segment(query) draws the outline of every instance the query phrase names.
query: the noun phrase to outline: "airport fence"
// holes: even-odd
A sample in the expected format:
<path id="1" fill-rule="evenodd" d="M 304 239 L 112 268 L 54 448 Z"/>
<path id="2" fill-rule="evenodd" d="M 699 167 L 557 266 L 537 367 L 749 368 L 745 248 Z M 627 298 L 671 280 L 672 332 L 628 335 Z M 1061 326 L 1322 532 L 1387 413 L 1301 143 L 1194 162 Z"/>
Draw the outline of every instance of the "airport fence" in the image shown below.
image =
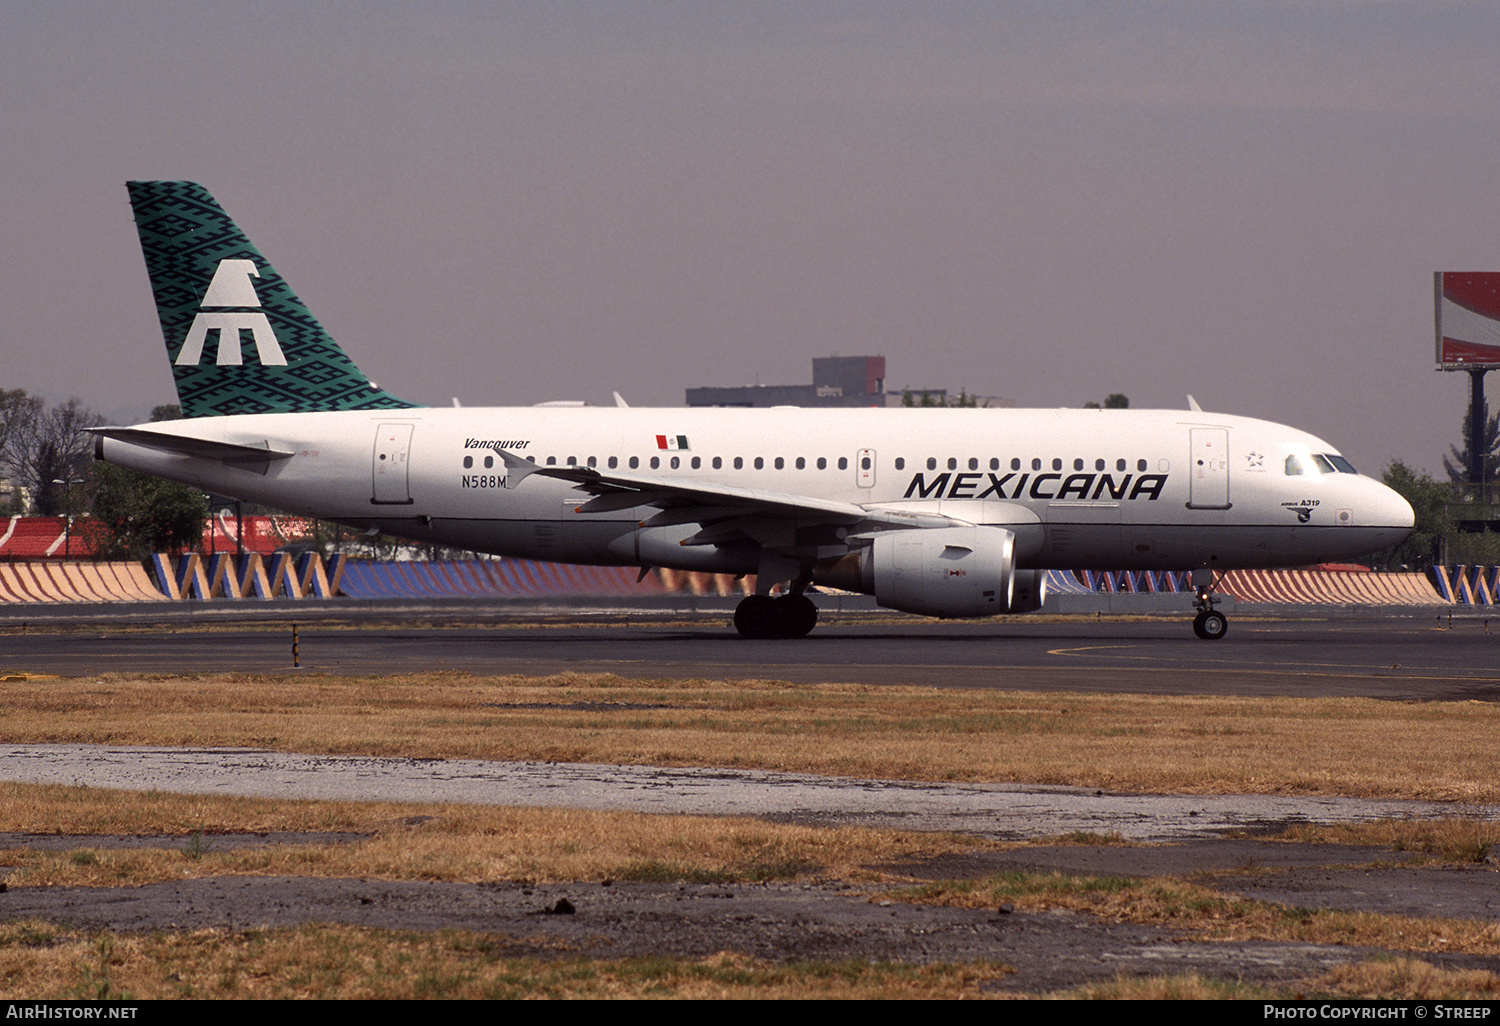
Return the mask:
<path id="1" fill-rule="evenodd" d="M 1437 594 L 1445 600 L 1459 605 L 1494 606 L 1500 598 L 1500 566 L 1455 565 L 1451 566 L 1436 566 L 1432 568 L 1432 578 Z"/>
<path id="2" fill-rule="evenodd" d="M 731 598 L 754 592 L 755 577 L 609 567 L 591 567 L 528 560 L 488 559 L 430 562 L 410 560 L 372 561 L 336 555 L 326 560 L 316 552 L 156 555 L 147 564 L 53 559 L 0 561 L 0 603 L 131 602 L 357 598 L 362 599 L 506 599 L 560 597 L 621 598 L 678 594 Z M 1351 569 L 1229 571 L 1217 582 L 1216 592 L 1239 603 L 1494 606 L 1500 598 L 1500 566 L 1445 566 L 1429 573 L 1381 573 Z M 1051 570 L 1046 574 L 1049 595 L 1086 601 L 1093 594 L 1133 604 L 1135 596 L 1192 596 L 1190 575 L 1184 572 L 1140 571 L 1097 572 Z"/>

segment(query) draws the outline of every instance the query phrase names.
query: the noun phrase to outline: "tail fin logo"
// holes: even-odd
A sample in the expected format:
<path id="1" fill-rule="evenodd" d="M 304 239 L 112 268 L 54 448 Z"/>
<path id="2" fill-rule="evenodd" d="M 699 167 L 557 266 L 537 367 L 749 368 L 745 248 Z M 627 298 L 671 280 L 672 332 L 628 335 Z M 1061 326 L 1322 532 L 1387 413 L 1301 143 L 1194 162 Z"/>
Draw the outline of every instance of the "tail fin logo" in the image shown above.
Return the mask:
<path id="1" fill-rule="evenodd" d="M 210 284 L 175 362 L 179 366 L 199 365 L 208 333 L 212 329 L 218 333 L 217 366 L 239 365 L 243 363 L 240 335 L 242 329 L 250 331 L 254 340 L 258 362 L 265 366 L 283 366 L 288 363 L 257 295 L 252 279 L 260 276 L 253 261 L 248 259 L 223 259 L 218 264 Z"/>

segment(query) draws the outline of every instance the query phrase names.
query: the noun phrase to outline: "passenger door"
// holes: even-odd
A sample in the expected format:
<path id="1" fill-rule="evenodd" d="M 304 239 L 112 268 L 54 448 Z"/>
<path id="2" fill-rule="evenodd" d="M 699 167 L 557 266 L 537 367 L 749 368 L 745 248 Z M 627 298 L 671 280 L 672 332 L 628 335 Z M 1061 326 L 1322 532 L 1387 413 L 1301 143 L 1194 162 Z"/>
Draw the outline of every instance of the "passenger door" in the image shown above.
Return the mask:
<path id="1" fill-rule="evenodd" d="M 1228 428 L 1191 428 L 1190 433 L 1190 494 L 1188 507 L 1199 509 L 1227 509 L 1231 506 L 1229 494 Z"/>

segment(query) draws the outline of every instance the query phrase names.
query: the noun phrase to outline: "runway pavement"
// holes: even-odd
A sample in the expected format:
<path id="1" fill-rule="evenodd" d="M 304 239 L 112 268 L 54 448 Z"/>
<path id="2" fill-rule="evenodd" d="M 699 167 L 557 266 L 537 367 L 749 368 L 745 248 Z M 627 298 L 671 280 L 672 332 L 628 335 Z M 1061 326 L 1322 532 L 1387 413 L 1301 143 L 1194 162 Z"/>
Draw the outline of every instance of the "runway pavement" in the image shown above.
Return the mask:
<path id="1" fill-rule="evenodd" d="M 117 611 L 85 619 L 39 622 L 0 621 L 0 673 L 43 673 L 76 676 L 107 672 L 271 672 L 293 668 L 292 629 L 296 624 L 300 670 L 368 674 L 445 670 L 542 675 L 564 672 L 606 672 L 641 678 L 781 679 L 796 682 L 848 682 L 1029 690 L 1237 695 L 1363 696 L 1399 700 L 1500 700 L 1500 617 L 1334 612 L 1236 616 L 1225 640 L 1208 642 L 1193 637 L 1187 618 L 1057 617 L 948 622 L 878 614 L 826 618 L 810 638 L 751 642 L 738 637 L 720 611 L 688 616 L 601 611 L 558 614 L 508 611 L 500 614 L 477 606 L 406 610 L 253 608 L 210 620 L 201 614 L 131 619 Z"/>

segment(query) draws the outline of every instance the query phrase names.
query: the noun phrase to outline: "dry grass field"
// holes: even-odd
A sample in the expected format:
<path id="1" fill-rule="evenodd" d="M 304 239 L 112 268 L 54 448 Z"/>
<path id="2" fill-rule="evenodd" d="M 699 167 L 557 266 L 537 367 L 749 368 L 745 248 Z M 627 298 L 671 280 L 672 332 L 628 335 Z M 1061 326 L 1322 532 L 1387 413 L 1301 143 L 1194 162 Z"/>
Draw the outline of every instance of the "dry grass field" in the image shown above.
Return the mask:
<path id="1" fill-rule="evenodd" d="M 1492 804 L 1500 801 L 1493 756 L 1500 711 L 1489 704 L 1070 695 L 752 682 L 627 680 L 608 676 L 482 677 L 453 673 L 392 677 L 282 675 L 36 677 L 12 673 L 0 689 L 0 741 L 255 747 L 292 752 L 740 767 L 907 780 L 1059 783 L 1124 791 L 1352 795 Z M 841 880 L 877 899 L 937 906 L 1064 910 L 1114 922 L 1145 923 L 1227 943 L 1258 940 L 1368 946 L 1394 953 L 1290 986 L 1251 985 L 1202 975 L 1120 979 L 1050 993 L 1082 997 L 1499 996 L 1495 972 L 1440 969 L 1433 954 L 1500 955 L 1500 928 L 1492 922 L 1297 909 L 1218 895 L 1210 880 L 1109 878 L 1041 873 L 923 883 L 869 868 L 1001 846 L 968 838 L 860 829 L 821 829 L 748 820 L 555 810 L 126 794 L 83 787 L 1 786 L 0 832 L 68 835 L 66 848 L 0 850 L 8 887 L 116 887 L 206 877 L 247 875 L 437 881 L 704 880 Z M 983 962 L 921 966 L 854 962 L 775 964 L 728 952 L 706 959 L 584 959 L 517 956 L 493 937 L 464 931 L 424 932 L 326 925 L 244 930 L 92 931 L 31 920 L 0 923 L 0 997 L 945 997 L 994 995 L 1007 967 Z M 1489 858 L 1500 824 L 1461 820 L 1307 829 L 1285 843 L 1367 844 L 1456 865 Z M 266 831 L 357 834 L 350 842 L 220 849 L 215 837 Z M 89 843 L 91 835 L 160 834 L 183 839 L 178 848 L 114 848 Z"/>
<path id="2" fill-rule="evenodd" d="M 800 685 L 774 681 L 635 680 L 603 675 L 564 675 L 546 678 L 484 677 L 452 672 L 390 677 L 337 677 L 318 674 L 46 677 L 12 675 L 0 692 L 3 741 L 255 747 L 294 752 L 437 758 L 511 759 L 679 766 L 725 766 L 891 779 L 1063 784 L 1142 792 L 1314 794 L 1426 799 L 1484 804 L 1500 803 L 1500 776 L 1494 772 L 1494 739 L 1500 735 L 1500 707 L 1481 702 L 1397 704 L 1369 699 L 1213 698 L 966 691 L 845 684 Z"/>

